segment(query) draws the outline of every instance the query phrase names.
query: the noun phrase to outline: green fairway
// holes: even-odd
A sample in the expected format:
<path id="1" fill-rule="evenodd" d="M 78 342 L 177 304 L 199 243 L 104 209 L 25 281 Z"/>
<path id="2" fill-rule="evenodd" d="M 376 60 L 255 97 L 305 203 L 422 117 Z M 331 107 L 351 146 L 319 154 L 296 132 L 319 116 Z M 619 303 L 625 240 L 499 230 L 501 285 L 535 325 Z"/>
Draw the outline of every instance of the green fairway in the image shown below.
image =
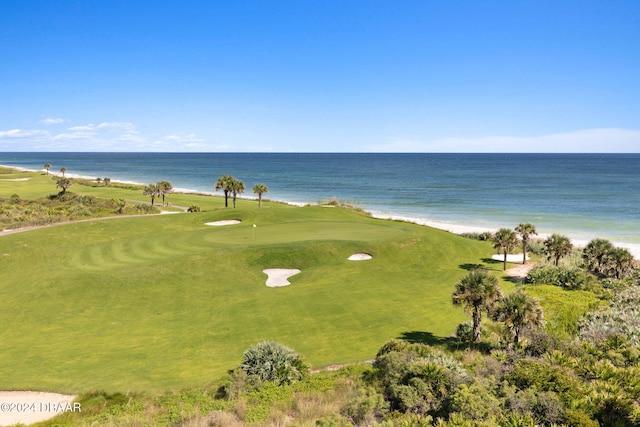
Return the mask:
<path id="1" fill-rule="evenodd" d="M 129 391 L 177 389 L 215 382 L 239 363 L 243 350 L 261 340 L 276 340 L 294 348 L 316 367 L 371 358 L 384 341 L 414 333 L 439 339 L 453 334 L 458 323 L 467 319 L 462 309 L 451 306 L 451 295 L 456 281 L 466 274 L 469 264 L 479 264 L 492 253 L 490 245 L 426 227 L 402 222 L 375 219 L 346 209 L 319 207 L 295 207 L 268 202 L 260 209 L 254 200 L 239 200 L 237 209 L 223 209 L 223 198 L 176 194 L 169 197 L 176 204 L 195 203 L 212 210 L 206 212 L 99 220 L 55 226 L 0 237 L 1 302 L 0 307 L 0 389 L 28 389 L 79 392 L 95 389 Z M 301 273 L 290 278 L 291 287 L 266 288 L 265 268 L 299 268 Z M 123 197 L 143 197 L 130 190 L 87 187 L 87 193 Z M 21 189 L 24 194 L 41 195 L 49 178 L 39 175 L 33 179 L 43 183 Z M 213 228 L 204 223 L 235 218 L 243 223 Z M 368 252 L 374 259 L 367 261 L 347 261 L 354 252 Z"/>

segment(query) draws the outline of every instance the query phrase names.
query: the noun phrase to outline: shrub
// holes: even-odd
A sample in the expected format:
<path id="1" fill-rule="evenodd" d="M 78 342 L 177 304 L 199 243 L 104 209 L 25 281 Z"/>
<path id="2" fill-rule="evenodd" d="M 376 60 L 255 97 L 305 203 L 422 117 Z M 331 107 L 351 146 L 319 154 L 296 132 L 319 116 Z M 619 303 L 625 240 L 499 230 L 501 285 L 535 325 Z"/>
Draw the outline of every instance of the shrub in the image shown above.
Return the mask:
<path id="1" fill-rule="evenodd" d="M 385 401 L 383 396 L 371 388 L 358 390 L 357 395 L 348 402 L 341 410 L 341 414 L 348 418 L 354 425 L 370 425 L 375 421 L 380 421 L 384 415 L 389 411 L 389 403 Z"/>
<path id="2" fill-rule="evenodd" d="M 452 396 L 451 410 L 455 413 L 461 415 L 465 418 L 475 420 L 489 420 L 500 413 L 500 403 L 496 397 L 479 382 L 475 382 L 469 386 L 463 384 L 456 390 Z"/>
<path id="3" fill-rule="evenodd" d="M 135 205 L 134 208 L 137 212 L 142 213 L 154 213 L 158 212 L 158 209 L 153 206 L 146 204 L 141 203 Z"/>
<path id="4" fill-rule="evenodd" d="M 201 210 L 200 206 L 193 204 L 188 207 L 187 212 L 200 212 Z"/>
<path id="5" fill-rule="evenodd" d="M 580 335 L 581 339 L 597 343 L 601 343 L 614 336 L 618 335 L 624 340 L 628 340 L 634 345 L 640 344 L 640 287 L 630 287 L 617 294 L 612 300 L 608 309 L 587 314 L 580 323 Z"/>
<path id="6" fill-rule="evenodd" d="M 460 236 L 470 239 L 475 240 L 483 241 L 487 241 L 491 239 L 493 234 L 490 232 L 464 232 L 466 233 L 461 233 Z"/>
<path id="7" fill-rule="evenodd" d="M 519 391 L 506 397 L 506 406 L 508 411 L 521 416 L 533 416 L 538 425 L 551 425 L 564 422 L 566 409 L 564 405 L 555 393 L 551 392 L 542 392 L 532 389 Z"/>
<path id="8" fill-rule="evenodd" d="M 467 321 L 459 324 L 456 329 L 456 336 L 461 342 L 465 342 L 467 343 L 472 341 L 473 335 L 473 325 L 471 321 Z"/>
<path id="9" fill-rule="evenodd" d="M 525 283 L 532 284 L 551 284 L 569 289 L 587 289 L 595 284 L 595 278 L 581 269 L 574 267 L 553 266 L 541 265 L 533 268 L 526 277 Z"/>
<path id="10" fill-rule="evenodd" d="M 386 343 L 378 353 L 375 363 L 379 379 L 385 390 L 385 395 L 389 401 L 392 409 L 404 412 L 409 412 L 422 415 L 436 415 L 446 413 L 451 396 L 458 386 L 469 379 L 468 374 L 460 364 L 450 356 L 437 349 L 421 344 L 414 344 L 396 340 Z"/>
<path id="11" fill-rule="evenodd" d="M 255 376 L 261 381 L 265 381 L 272 382 L 278 385 L 285 384 L 289 384 L 300 380 L 309 374 L 309 366 L 304 363 L 300 355 L 290 348 L 276 342 L 270 341 L 264 341 L 246 350 L 243 355 L 243 359 L 240 368 L 247 373 L 249 377 Z"/>
<path id="12" fill-rule="evenodd" d="M 509 383 L 515 385 L 518 389 L 523 390 L 534 388 L 539 392 L 553 392 L 557 394 L 566 401 L 577 398 L 580 394 L 580 384 L 578 379 L 571 369 L 559 366 L 553 366 L 541 361 L 529 359 L 521 359 L 515 365 L 512 372 L 508 373 L 505 378 Z"/>

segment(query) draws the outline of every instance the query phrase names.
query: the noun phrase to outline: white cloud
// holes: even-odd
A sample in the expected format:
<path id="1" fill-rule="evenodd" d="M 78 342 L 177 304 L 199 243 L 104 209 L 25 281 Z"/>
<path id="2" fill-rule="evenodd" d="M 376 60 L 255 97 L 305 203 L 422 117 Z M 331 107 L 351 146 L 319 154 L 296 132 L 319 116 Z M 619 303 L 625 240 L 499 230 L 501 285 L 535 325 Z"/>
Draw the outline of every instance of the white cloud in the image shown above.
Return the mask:
<path id="1" fill-rule="evenodd" d="M 104 122 L 97 125 L 98 130 L 99 129 L 110 129 L 108 128 L 116 129 L 131 130 L 135 130 L 135 127 L 133 123 L 127 122 Z"/>
<path id="2" fill-rule="evenodd" d="M 546 135 L 529 137 L 505 136 L 493 136 L 473 138 L 460 138 L 452 137 L 427 141 L 399 138 L 395 138 L 387 143 L 370 146 L 367 151 L 378 152 L 508 152 L 512 153 L 547 152 L 555 153 L 570 152 L 590 153 L 609 152 L 640 152 L 640 131 L 614 128 L 603 128 L 599 129 L 590 129 Z"/>
<path id="3" fill-rule="evenodd" d="M 92 124 L 87 124 L 89 125 L 76 126 L 68 128 L 68 130 L 75 131 L 91 131 L 95 130 L 95 126 Z"/>
<path id="4" fill-rule="evenodd" d="M 49 132 L 42 130 L 30 130 L 12 129 L 5 131 L 0 131 L 0 139 L 11 138 L 27 138 L 42 137 L 46 137 L 50 135 Z"/>
<path id="5" fill-rule="evenodd" d="M 63 123 L 65 120 L 61 118 L 45 118 L 47 119 L 40 120 L 39 123 L 45 125 L 51 125 L 56 124 Z"/>

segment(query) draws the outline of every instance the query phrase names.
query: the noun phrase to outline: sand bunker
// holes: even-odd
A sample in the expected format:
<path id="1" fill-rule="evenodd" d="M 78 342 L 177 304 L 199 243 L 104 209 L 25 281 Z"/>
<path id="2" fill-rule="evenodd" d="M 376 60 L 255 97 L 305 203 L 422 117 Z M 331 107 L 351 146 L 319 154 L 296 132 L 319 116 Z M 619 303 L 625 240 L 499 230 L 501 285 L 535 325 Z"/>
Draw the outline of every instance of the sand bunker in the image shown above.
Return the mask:
<path id="1" fill-rule="evenodd" d="M 27 425 L 47 420 L 65 412 L 78 412 L 81 410 L 80 403 L 73 402 L 76 396 L 65 395 L 54 393 L 23 391 L 0 391 L 0 402 L 4 408 L 0 412 L 0 426 L 6 426 L 13 425 L 18 423 Z"/>
<path id="2" fill-rule="evenodd" d="M 242 222 L 239 220 L 219 220 L 221 221 L 209 222 L 205 223 L 205 225 L 212 226 L 223 226 L 228 225 L 239 224 Z"/>
<path id="3" fill-rule="evenodd" d="M 522 262 L 523 258 L 523 254 L 508 254 L 507 257 L 507 262 Z M 495 254 L 490 257 L 494 260 L 499 261 L 504 261 L 504 255 L 502 254 Z M 529 255 L 527 255 L 526 259 L 529 260 Z"/>
<path id="4" fill-rule="evenodd" d="M 353 253 L 348 259 L 348 260 L 355 261 L 369 260 L 373 258 L 370 254 L 364 253 Z"/>
<path id="5" fill-rule="evenodd" d="M 28 181 L 32 178 L 15 178 L 11 179 L 0 179 L 0 181 L 20 182 Z"/>
<path id="6" fill-rule="evenodd" d="M 268 276 L 266 283 L 266 287 L 281 287 L 290 285 L 290 283 L 287 279 L 292 276 L 297 274 L 302 271 L 298 269 L 279 269 L 266 269 L 262 271 Z"/>

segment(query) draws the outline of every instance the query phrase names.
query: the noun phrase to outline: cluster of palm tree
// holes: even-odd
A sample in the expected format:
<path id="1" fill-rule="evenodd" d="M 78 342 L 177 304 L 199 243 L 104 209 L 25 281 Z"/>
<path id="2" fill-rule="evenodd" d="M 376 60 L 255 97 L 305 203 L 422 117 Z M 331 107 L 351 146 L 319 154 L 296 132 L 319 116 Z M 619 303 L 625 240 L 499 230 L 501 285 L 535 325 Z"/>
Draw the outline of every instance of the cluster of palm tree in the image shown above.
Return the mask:
<path id="1" fill-rule="evenodd" d="M 530 240 L 533 235 L 537 235 L 536 229 L 534 225 L 530 223 L 521 223 L 514 230 L 507 228 L 500 228 L 492 237 L 494 244 L 494 248 L 502 251 L 504 258 L 504 268 L 506 271 L 507 257 L 508 253 L 514 249 L 521 241 L 523 253 L 523 259 L 522 263 L 525 264 L 527 257 L 527 250 L 529 246 Z M 520 241 L 518 238 L 519 235 Z"/>
<path id="2" fill-rule="evenodd" d="M 46 168 L 47 175 L 49 175 L 49 170 L 51 169 L 52 165 L 49 163 L 45 163 L 43 167 L 45 170 Z M 61 171 L 63 178 L 65 175 L 65 171 L 66 173 L 67 169 L 66 167 L 62 167 L 61 169 L 60 167 L 60 173 Z"/>
<path id="3" fill-rule="evenodd" d="M 147 185 L 143 189 L 143 195 L 150 196 L 151 200 L 151 205 L 153 206 L 157 197 L 162 197 L 162 204 L 165 205 L 165 199 L 166 195 L 172 193 L 173 189 L 172 184 L 168 181 L 160 181 L 156 183 Z"/>
<path id="4" fill-rule="evenodd" d="M 610 277 L 620 279 L 634 269 L 634 257 L 627 249 L 615 247 L 609 240 L 596 238 L 592 240 L 585 246 L 582 256 L 587 268 L 593 273 L 602 277 Z"/>
<path id="5" fill-rule="evenodd" d="M 544 241 L 544 251 L 549 259 L 554 259 L 554 265 L 558 267 L 560 259 L 568 255 L 570 255 L 573 249 L 573 246 L 569 238 L 563 235 L 555 233 L 550 236 Z"/>
<path id="6" fill-rule="evenodd" d="M 525 264 L 527 257 L 527 250 L 531 241 L 531 237 L 538 234 L 534 225 L 530 223 L 521 223 L 515 229 L 503 228 L 499 229 L 492 237 L 494 244 L 494 248 L 500 250 L 504 256 L 504 268 L 506 271 L 507 261 L 507 254 L 512 250 L 520 243 L 522 246 L 523 259 L 522 263 Z M 544 240 L 544 252 L 549 258 L 554 260 L 554 264 L 558 266 L 560 259 L 572 253 L 573 246 L 569 238 L 560 234 L 555 233 Z"/>
<path id="7" fill-rule="evenodd" d="M 96 177 L 96 181 L 99 187 L 101 182 L 104 182 L 105 186 L 109 186 L 110 182 L 111 182 L 110 178 L 107 177 L 103 178 L 98 177 L 97 179 Z"/>
<path id="8" fill-rule="evenodd" d="M 232 196 L 233 206 L 236 209 L 236 203 L 237 195 L 245 192 L 245 183 L 242 181 L 230 175 L 221 175 L 215 184 L 215 189 L 223 191 L 225 198 L 225 207 L 228 207 L 228 200 L 230 195 Z M 264 184 L 255 184 L 252 189 L 252 193 L 258 194 L 259 207 L 261 207 L 262 197 L 263 194 L 269 191 L 268 187 Z"/>
<path id="9" fill-rule="evenodd" d="M 514 345 L 518 345 L 523 329 L 543 326 L 543 311 L 538 301 L 520 289 L 510 294 L 505 297 L 498 284 L 497 278 L 485 270 L 477 269 L 470 272 L 456 284 L 456 289 L 452 296 L 453 305 L 462 305 L 466 312 L 471 315 L 473 323 L 471 341 L 476 342 L 480 336 L 482 315 L 483 311 L 494 320 L 502 322 L 512 335 Z"/>

